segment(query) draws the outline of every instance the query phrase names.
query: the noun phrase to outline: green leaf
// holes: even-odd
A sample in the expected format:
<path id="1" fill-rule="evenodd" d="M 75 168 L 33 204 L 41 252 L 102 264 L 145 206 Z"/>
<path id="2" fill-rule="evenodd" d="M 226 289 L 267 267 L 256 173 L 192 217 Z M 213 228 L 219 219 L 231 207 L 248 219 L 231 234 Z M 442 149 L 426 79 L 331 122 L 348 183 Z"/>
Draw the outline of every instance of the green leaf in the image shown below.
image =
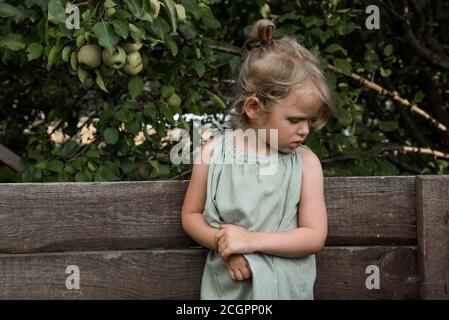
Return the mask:
<path id="1" fill-rule="evenodd" d="M 86 153 L 86 157 L 89 158 L 99 159 L 100 157 L 99 151 L 98 151 L 97 147 L 93 144 L 92 143 L 89 147 L 87 152 Z"/>
<path id="2" fill-rule="evenodd" d="M 64 62 L 68 62 L 70 58 L 71 52 L 72 49 L 70 45 L 68 45 L 64 47 L 62 51 L 62 59 Z"/>
<path id="3" fill-rule="evenodd" d="M 204 75 L 205 71 L 205 64 L 200 61 L 195 61 L 192 66 L 193 68 L 196 72 L 200 78 Z"/>
<path id="4" fill-rule="evenodd" d="M 85 177 L 83 172 L 81 171 L 79 172 L 77 172 L 75 176 L 75 181 L 78 182 L 85 182 L 87 181 Z"/>
<path id="5" fill-rule="evenodd" d="M 170 31 L 170 27 L 166 21 L 161 17 L 160 17 L 150 25 L 150 29 L 160 38 L 158 39 L 164 40 L 166 33 L 167 35 Z"/>
<path id="6" fill-rule="evenodd" d="M 96 171 L 97 169 L 97 168 L 93 162 L 89 161 L 88 160 L 87 165 L 88 169 L 92 171 Z"/>
<path id="7" fill-rule="evenodd" d="M 166 98 L 169 97 L 175 93 L 175 88 L 173 86 L 164 84 L 164 85 L 161 86 L 160 90 L 160 94 L 162 98 Z"/>
<path id="8" fill-rule="evenodd" d="M 143 113 L 145 117 L 149 118 L 153 120 L 156 120 L 156 108 L 154 104 L 154 103 L 151 102 L 147 104 L 144 107 Z"/>
<path id="9" fill-rule="evenodd" d="M 64 168 L 64 165 L 62 161 L 56 160 L 52 160 L 48 162 L 47 167 L 48 170 L 54 172 L 58 173 L 62 173 Z"/>
<path id="10" fill-rule="evenodd" d="M 99 87 L 104 91 L 107 92 L 109 92 L 105 86 L 104 81 L 100 72 L 98 69 L 95 69 L 96 77 L 96 82 Z"/>
<path id="11" fill-rule="evenodd" d="M 202 22 L 204 23 L 206 27 L 213 29 L 219 29 L 221 26 L 220 22 L 215 18 L 210 8 L 203 3 L 202 2 L 201 6 L 203 10 Z"/>
<path id="12" fill-rule="evenodd" d="M 4 37 L 0 36 L 0 46 L 9 48 L 10 50 L 17 51 L 23 49 L 26 45 L 21 34 L 11 33 Z"/>
<path id="13" fill-rule="evenodd" d="M 72 155 L 78 148 L 78 144 L 75 141 L 71 140 L 65 143 L 61 151 L 61 157 L 65 159 Z"/>
<path id="14" fill-rule="evenodd" d="M 143 89 L 144 86 L 143 81 L 139 76 L 134 76 L 132 77 L 131 77 L 128 83 L 128 89 L 131 95 L 131 96 L 136 97 L 140 95 L 142 93 Z"/>
<path id="15" fill-rule="evenodd" d="M 132 15 L 141 20 L 152 22 L 153 22 L 153 19 L 150 13 L 150 9 L 148 6 L 149 3 L 147 1 L 135 0 L 125 0 L 125 3 L 128 8 L 132 14 Z"/>
<path id="16" fill-rule="evenodd" d="M 84 83 L 89 75 L 87 71 L 88 70 L 86 70 L 80 66 L 78 66 L 77 70 L 77 74 L 80 81 L 80 82 L 84 84 Z"/>
<path id="17" fill-rule="evenodd" d="M 380 68 L 380 72 L 382 77 L 386 77 L 390 76 L 392 72 L 391 69 L 388 69 Z"/>
<path id="18" fill-rule="evenodd" d="M 233 56 L 229 61 L 229 63 L 232 73 L 235 74 L 237 70 L 238 71 L 240 66 L 242 62 L 241 58 L 237 56 Z"/>
<path id="19" fill-rule="evenodd" d="M 187 21 L 187 22 L 179 26 L 179 29 L 180 31 L 186 39 L 191 40 L 197 38 L 197 32 L 194 25 L 189 21 Z"/>
<path id="20" fill-rule="evenodd" d="M 112 0 L 107 0 L 104 2 L 104 6 L 107 8 L 112 8 L 116 6 L 116 3 Z"/>
<path id="21" fill-rule="evenodd" d="M 124 39 L 127 39 L 129 34 L 129 28 L 128 23 L 122 20 L 115 20 L 111 22 L 111 23 L 117 35 Z"/>
<path id="22" fill-rule="evenodd" d="M 19 13 L 16 7 L 6 3 L 0 3 L 0 17 L 5 18 L 17 16 Z"/>
<path id="23" fill-rule="evenodd" d="M 176 4 L 173 0 L 162 0 L 165 8 L 166 10 L 171 23 L 171 25 L 173 32 L 176 32 L 177 25 L 176 8 L 175 10 Z"/>
<path id="24" fill-rule="evenodd" d="M 164 42 L 169 49 L 170 49 L 172 56 L 176 56 L 178 52 L 178 48 L 176 42 L 170 37 L 172 36 L 166 35 L 164 39 Z"/>
<path id="25" fill-rule="evenodd" d="M 392 44 L 388 44 L 384 49 L 384 54 L 385 56 L 389 56 L 394 52 L 394 48 Z"/>
<path id="26" fill-rule="evenodd" d="M 171 124 L 176 125 L 176 123 L 173 117 L 174 117 L 174 115 L 172 111 L 165 102 L 164 104 L 163 102 L 161 109 L 161 111 L 164 116 L 165 120 L 166 120 L 171 123 Z"/>
<path id="27" fill-rule="evenodd" d="M 353 32 L 357 27 L 357 25 L 356 24 L 352 22 L 347 22 L 349 23 L 344 23 L 337 25 L 336 29 L 338 34 L 342 35 L 346 35 Z"/>
<path id="28" fill-rule="evenodd" d="M 144 31 L 143 31 L 139 28 L 133 24 L 129 24 L 129 28 L 131 36 L 135 42 L 141 42 L 145 35 Z"/>
<path id="29" fill-rule="evenodd" d="M 130 123 L 126 124 L 126 129 L 127 127 L 128 132 L 134 135 L 137 135 L 140 129 L 140 125 L 139 122 L 135 121 L 131 121 Z"/>
<path id="30" fill-rule="evenodd" d="M 51 0 L 48 4 L 48 13 L 54 17 L 61 23 L 65 23 L 67 17 L 66 16 L 64 7 L 61 1 L 62 0 Z"/>
<path id="31" fill-rule="evenodd" d="M 108 52 L 112 55 L 114 54 L 119 38 L 116 34 L 112 25 L 108 22 L 101 21 L 101 22 L 96 23 L 92 29 L 94 32 L 99 44 L 108 50 Z"/>
<path id="32" fill-rule="evenodd" d="M 293 20 L 297 21 L 299 19 L 299 15 L 293 11 L 286 14 L 280 16 L 278 20 L 281 23 L 287 20 Z"/>
<path id="33" fill-rule="evenodd" d="M 340 51 L 345 55 L 347 54 L 347 50 L 342 47 L 341 45 L 334 43 L 330 45 L 325 49 L 325 51 L 330 53 L 334 53 L 338 51 Z"/>
<path id="34" fill-rule="evenodd" d="M 54 63 L 55 63 L 57 58 L 59 54 L 62 49 L 63 45 L 63 41 L 60 37 L 57 42 L 55 46 L 52 47 L 48 56 L 47 70 L 49 71 Z"/>
<path id="35" fill-rule="evenodd" d="M 104 134 L 105 139 L 107 144 L 116 144 L 119 138 L 119 133 L 117 129 L 112 127 L 109 127 L 105 129 Z"/>
<path id="36" fill-rule="evenodd" d="M 35 42 L 28 44 L 26 51 L 27 51 L 28 62 L 29 61 L 34 60 L 40 58 L 43 52 L 43 47 L 40 43 L 36 42 Z"/>
<path id="37" fill-rule="evenodd" d="M 398 122 L 396 121 L 379 121 L 378 125 L 381 130 L 386 132 L 390 132 L 395 130 L 398 129 Z"/>
<path id="38" fill-rule="evenodd" d="M 175 4 L 175 7 L 177 15 L 179 22 L 184 23 L 185 23 L 187 18 L 186 13 L 186 11 L 184 7 L 180 4 Z"/>
<path id="39" fill-rule="evenodd" d="M 352 72 L 352 68 L 349 62 L 345 59 L 336 58 L 335 61 L 335 66 L 339 69 L 346 74 L 350 75 Z"/>
<path id="40" fill-rule="evenodd" d="M 412 98 L 412 102 L 416 104 L 421 102 L 424 96 L 425 96 L 423 92 L 421 90 L 417 92 L 416 92 L 413 99 Z"/>
<path id="41" fill-rule="evenodd" d="M 124 173 L 128 173 L 133 171 L 136 167 L 135 163 L 127 159 L 121 163 L 120 167 Z"/>
<path id="42" fill-rule="evenodd" d="M 302 17 L 302 21 L 305 25 L 308 28 L 315 25 L 318 26 L 320 26 L 324 24 L 324 21 L 321 19 L 314 16 L 309 16 L 311 17 Z"/>

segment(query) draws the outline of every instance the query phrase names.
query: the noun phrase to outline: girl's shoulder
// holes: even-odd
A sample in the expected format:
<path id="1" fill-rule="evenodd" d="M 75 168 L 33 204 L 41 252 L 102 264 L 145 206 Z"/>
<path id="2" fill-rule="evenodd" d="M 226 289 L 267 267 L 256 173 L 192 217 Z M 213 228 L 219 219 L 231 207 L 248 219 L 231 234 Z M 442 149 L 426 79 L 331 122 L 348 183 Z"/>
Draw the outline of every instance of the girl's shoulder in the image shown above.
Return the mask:
<path id="1" fill-rule="evenodd" d="M 214 146 L 218 143 L 221 138 L 221 136 L 214 136 L 212 135 L 209 139 L 200 146 L 200 151 L 199 151 L 195 160 L 194 164 L 204 164 L 208 165 L 210 164 L 213 153 Z"/>
<path id="2" fill-rule="evenodd" d="M 300 151 L 301 161 L 303 169 L 305 168 L 305 171 L 314 170 L 318 169 L 316 168 L 321 168 L 321 162 L 317 155 L 309 148 L 303 145 L 299 145 L 301 146 Z"/>

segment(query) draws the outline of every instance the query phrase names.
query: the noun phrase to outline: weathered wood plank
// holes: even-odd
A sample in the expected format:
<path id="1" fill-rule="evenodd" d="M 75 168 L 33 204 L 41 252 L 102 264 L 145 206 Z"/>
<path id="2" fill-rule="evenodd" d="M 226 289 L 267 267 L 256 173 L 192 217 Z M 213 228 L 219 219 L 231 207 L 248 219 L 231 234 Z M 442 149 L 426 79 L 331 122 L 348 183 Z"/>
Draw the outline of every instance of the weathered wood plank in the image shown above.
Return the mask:
<path id="1" fill-rule="evenodd" d="M 143 182 L 71 183 L 36 183 L 0 184 L 0 252 L 11 253 L 58 251 L 138 249 L 147 248 L 188 248 L 196 244 L 184 234 L 181 225 L 180 213 L 184 197 L 189 181 L 147 181 Z M 415 187 L 414 177 L 342 177 L 338 178 L 325 178 L 325 192 L 329 218 L 329 233 L 327 245 L 402 244 L 416 244 Z"/>
<path id="2" fill-rule="evenodd" d="M 384 244 L 403 244 L 416 245 L 416 223 L 415 196 L 415 176 L 404 176 L 396 177 L 391 177 L 333 177 L 325 178 L 325 193 L 328 212 L 329 235 L 327 245 L 337 245 Z"/>
<path id="3" fill-rule="evenodd" d="M 0 161 L 4 162 L 7 165 L 16 171 L 20 171 L 22 170 L 21 157 L 2 144 L 0 144 Z"/>
<path id="4" fill-rule="evenodd" d="M 420 272 L 422 276 L 421 295 L 424 299 L 449 299 L 449 176 L 417 176 L 417 209 L 418 231 L 418 241 L 420 268 Z"/>
<path id="5" fill-rule="evenodd" d="M 205 250 L 182 249 L 184 250 L 154 250 L 75 252 L 58 253 L 0 254 L 0 299 L 198 299 L 206 254 Z M 419 298 L 419 286 L 417 274 L 416 247 L 400 247 L 380 246 L 378 247 L 329 247 L 317 254 L 317 279 L 315 289 L 315 299 L 404 299 Z M 380 289 L 367 290 L 364 282 L 368 276 L 365 272 L 367 265 L 377 265 L 380 270 Z M 66 279 L 71 275 L 64 273 L 69 265 L 77 265 L 80 272 L 80 286 L 78 290 L 67 290 Z"/>

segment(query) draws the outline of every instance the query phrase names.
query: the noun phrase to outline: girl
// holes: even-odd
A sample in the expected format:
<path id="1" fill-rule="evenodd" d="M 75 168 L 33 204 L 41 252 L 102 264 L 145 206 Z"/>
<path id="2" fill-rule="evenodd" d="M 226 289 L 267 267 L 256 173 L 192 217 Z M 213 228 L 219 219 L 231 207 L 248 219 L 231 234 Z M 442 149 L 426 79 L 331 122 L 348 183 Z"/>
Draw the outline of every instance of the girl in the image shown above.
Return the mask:
<path id="1" fill-rule="evenodd" d="M 323 248 L 327 235 L 327 212 L 324 199 L 323 176 L 320 161 L 310 149 L 302 145 L 309 133 L 310 127 L 322 128 L 331 117 L 337 115 L 334 96 L 319 66 L 318 60 L 305 48 L 288 36 L 273 40 L 274 23 L 263 18 L 253 25 L 244 46 L 249 43 L 259 41 L 261 46 L 246 51 L 246 57 L 238 78 L 236 99 L 231 109 L 231 125 L 234 131 L 217 137 L 204 145 L 195 162 L 182 210 L 182 225 L 185 232 L 201 245 L 209 249 L 201 285 L 201 299 L 314 299 L 313 288 L 316 276 L 315 253 Z M 277 168 L 273 174 L 261 175 L 259 169 L 275 163 Z M 257 139 L 244 139 L 248 132 L 253 132 Z"/>

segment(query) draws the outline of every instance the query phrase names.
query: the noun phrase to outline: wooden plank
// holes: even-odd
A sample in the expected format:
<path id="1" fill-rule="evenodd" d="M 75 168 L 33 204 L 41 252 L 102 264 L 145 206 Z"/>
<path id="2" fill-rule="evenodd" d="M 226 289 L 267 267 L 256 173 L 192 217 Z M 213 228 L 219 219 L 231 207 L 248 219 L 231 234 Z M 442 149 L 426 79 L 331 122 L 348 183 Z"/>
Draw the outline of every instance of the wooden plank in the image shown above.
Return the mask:
<path id="1" fill-rule="evenodd" d="M 7 165 L 16 171 L 21 171 L 22 169 L 22 164 L 20 163 L 21 157 L 19 156 L 4 145 L 0 144 L 0 161 L 4 162 Z"/>
<path id="2" fill-rule="evenodd" d="M 57 253 L 0 254 L 0 299 L 198 299 L 203 269 L 207 251 L 203 250 L 185 249 L 181 250 L 151 250 L 78 252 Z M 402 247 L 381 246 L 377 247 L 329 247 L 317 254 L 317 278 L 314 296 L 318 299 L 410 299 L 417 298 L 419 294 L 419 286 L 417 274 L 416 247 Z M 380 289 L 367 290 L 365 283 L 368 276 L 365 272 L 368 265 L 377 265 L 380 270 Z M 80 285 L 78 290 L 67 290 L 66 279 L 71 275 L 64 272 L 69 265 L 76 265 L 79 269 Z"/>
<path id="3" fill-rule="evenodd" d="M 390 246 L 375 246 L 371 247 L 328 247 L 317 254 L 317 278 L 315 286 L 315 299 L 330 299 L 385 299 L 390 300 L 419 299 L 419 284 L 420 279 L 418 271 L 417 254 L 417 247 L 409 246 L 394 247 Z M 369 278 L 374 272 L 366 268 L 370 266 L 374 266 L 379 272 L 379 289 L 367 289 L 366 281 L 371 282 Z"/>
<path id="4" fill-rule="evenodd" d="M 107 250 L 154 248 L 188 248 L 196 245 L 182 230 L 180 212 L 189 181 L 110 182 L 104 183 L 23 183 L 0 184 L 0 252 L 9 253 L 43 252 L 49 251 Z M 329 219 L 329 233 L 327 245 L 403 244 L 412 245 L 416 244 L 415 189 L 414 177 L 341 177 L 339 178 L 325 178 L 325 190 Z"/>
<path id="5" fill-rule="evenodd" d="M 415 188 L 415 176 L 410 176 L 390 177 L 333 177 L 325 178 L 325 195 L 328 212 L 329 236 L 326 245 L 391 244 L 416 245 L 417 234 L 416 229 Z"/>
<path id="6" fill-rule="evenodd" d="M 425 299 L 449 299 L 449 196 L 449 176 L 430 176 L 417 176 L 417 210 L 418 232 L 418 240 L 420 272 L 422 276 L 421 296 Z"/>

